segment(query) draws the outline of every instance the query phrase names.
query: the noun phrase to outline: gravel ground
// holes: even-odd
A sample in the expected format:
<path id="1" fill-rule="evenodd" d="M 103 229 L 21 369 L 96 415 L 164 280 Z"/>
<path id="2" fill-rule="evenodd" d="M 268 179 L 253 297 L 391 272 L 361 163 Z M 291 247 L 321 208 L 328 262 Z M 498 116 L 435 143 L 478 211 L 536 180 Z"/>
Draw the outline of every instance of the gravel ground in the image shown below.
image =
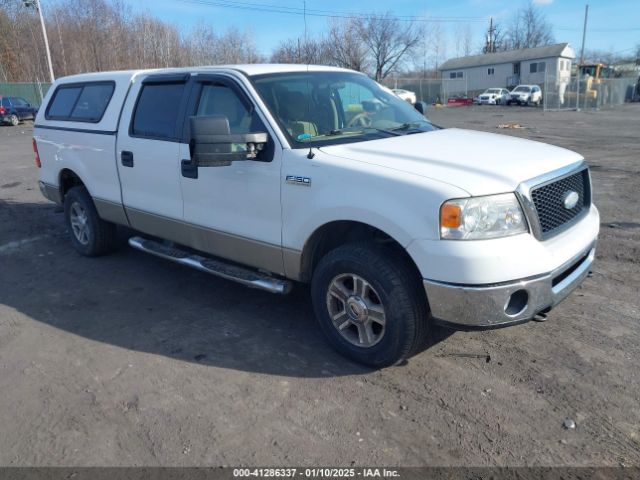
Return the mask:
<path id="1" fill-rule="evenodd" d="M 70 247 L 60 211 L 40 196 L 32 154 L 30 124 L 0 129 L 0 465 L 474 465 L 582 465 L 640 465 L 640 216 L 637 199 L 640 188 L 640 104 L 606 111 L 547 113 L 532 108 L 466 107 L 435 109 L 428 112 L 434 123 L 515 135 L 551 143 L 581 152 L 592 167 L 595 198 L 603 219 L 594 276 L 551 313 L 548 321 L 483 332 L 437 331 L 432 345 L 403 366 L 373 371 L 351 363 L 330 350 L 315 322 L 307 293 L 302 287 L 286 298 L 255 291 L 130 250 L 124 244 L 117 254 L 97 259 L 80 258 Z M 497 124 L 516 122 L 527 128 L 498 130 Z M 563 429 L 566 417 L 575 420 L 576 429 Z M 473 359 L 458 354 L 479 354 Z"/>

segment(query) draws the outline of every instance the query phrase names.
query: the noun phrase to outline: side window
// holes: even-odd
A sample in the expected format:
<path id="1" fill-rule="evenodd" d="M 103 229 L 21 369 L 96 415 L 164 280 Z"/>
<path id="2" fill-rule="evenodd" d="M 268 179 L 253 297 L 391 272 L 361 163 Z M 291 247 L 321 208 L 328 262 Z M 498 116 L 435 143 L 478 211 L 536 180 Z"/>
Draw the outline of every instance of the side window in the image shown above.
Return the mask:
<path id="1" fill-rule="evenodd" d="M 222 115 L 228 120 L 229 126 L 229 130 L 231 134 L 241 134 L 259 131 L 266 131 L 266 128 L 255 111 L 251 107 L 241 100 L 236 91 L 224 84 L 204 84 L 201 90 L 196 111 L 196 116 L 201 116 Z M 238 143 L 233 143 L 230 147 L 231 152 L 241 152 L 246 151 L 246 144 Z"/>
<path id="2" fill-rule="evenodd" d="M 178 114 L 185 88 L 185 83 L 153 83 L 144 85 L 139 95 L 135 109 L 131 126 L 131 135 L 162 140 L 176 140 L 176 127 L 178 119 Z"/>
<path id="3" fill-rule="evenodd" d="M 12 97 L 12 99 L 11 100 L 14 106 L 22 107 L 27 106 L 28 102 L 27 102 L 23 99 L 19 97 Z"/>
<path id="4" fill-rule="evenodd" d="M 82 87 L 60 87 L 54 94 L 54 96 L 47 109 L 46 116 L 47 119 L 66 119 L 69 117 L 77 99 L 81 92 Z"/>
<path id="5" fill-rule="evenodd" d="M 85 84 L 63 85 L 57 88 L 47 108 L 45 115 L 45 119 L 96 123 L 101 120 L 113 94 L 115 86 L 113 82 L 93 82 Z"/>
<path id="6" fill-rule="evenodd" d="M 249 106 L 244 104 L 233 89 L 225 85 L 213 84 L 204 84 L 202 88 L 196 114 L 196 116 L 223 115 L 229 120 L 230 133 L 235 134 L 247 133 L 258 130 L 264 131 L 264 128 L 260 129 L 262 123 Z"/>
<path id="7" fill-rule="evenodd" d="M 1 97 L 0 106 L 5 107 L 7 108 L 11 106 L 10 102 L 8 97 Z"/>
<path id="8" fill-rule="evenodd" d="M 70 118 L 74 120 L 83 121 L 96 122 L 100 120 L 103 115 L 110 100 L 113 90 L 113 84 L 97 84 L 95 85 L 88 85 L 84 87 L 76 102 L 75 106 L 71 114 Z"/>

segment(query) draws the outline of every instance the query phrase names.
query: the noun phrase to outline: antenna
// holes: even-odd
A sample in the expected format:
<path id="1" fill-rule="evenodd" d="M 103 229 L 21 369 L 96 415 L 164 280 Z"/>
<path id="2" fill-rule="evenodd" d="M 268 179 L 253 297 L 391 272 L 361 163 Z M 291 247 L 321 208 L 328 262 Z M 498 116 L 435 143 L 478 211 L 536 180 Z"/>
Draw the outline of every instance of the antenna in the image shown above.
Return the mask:
<path id="1" fill-rule="evenodd" d="M 305 59 L 307 74 L 307 90 L 308 88 L 307 97 L 307 115 L 310 116 L 311 107 L 310 103 L 311 99 L 311 92 L 309 86 L 309 68 L 308 47 L 307 29 L 306 12 L 306 0 L 303 0 L 303 9 L 304 31 L 304 39 Z M 312 146 L 311 145 L 307 157 L 309 159 L 313 159 L 315 155 L 313 152 Z"/>
<path id="2" fill-rule="evenodd" d="M 304 30 L 304 34 L 305 46 L 307 43 L 307 30 L 306 11 L 306 0 L 303 0 L 303 10 Z"/>

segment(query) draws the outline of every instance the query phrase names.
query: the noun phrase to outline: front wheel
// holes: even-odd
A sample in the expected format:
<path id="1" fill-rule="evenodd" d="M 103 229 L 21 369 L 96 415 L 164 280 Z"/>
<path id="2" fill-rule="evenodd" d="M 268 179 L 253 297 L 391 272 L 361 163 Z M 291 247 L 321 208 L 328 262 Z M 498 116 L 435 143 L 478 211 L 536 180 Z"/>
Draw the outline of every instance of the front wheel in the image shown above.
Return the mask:
<path id="1" fill-rule="evenodd" d="M 354 243 L 337 248 L 321 259 L 314 272 L 311 285 L 312 298 L 315 314 L 323 331 L 330 342 L 339 352 L 357 362 L 376 367 L 383 367 L 399 363 L 416 351 L 426 340 L 428 324 L 428 309 L 426 297 L 419 276 L 402 256 L 392 249 L 383 249 L 367 243 Z"/>
<path id="2" fill-rule="evenodd" d="M 85 256 L 96 256 L 108 253 L 115 249 L 117 241 L 117 231 L 115 225 L 100 218 L 89 193 L 84 187 L 78 186 L 69 190 L 65 197 L 64 204 L 65 219 L 71 236 L 71 242 L 76 251 Z"/>

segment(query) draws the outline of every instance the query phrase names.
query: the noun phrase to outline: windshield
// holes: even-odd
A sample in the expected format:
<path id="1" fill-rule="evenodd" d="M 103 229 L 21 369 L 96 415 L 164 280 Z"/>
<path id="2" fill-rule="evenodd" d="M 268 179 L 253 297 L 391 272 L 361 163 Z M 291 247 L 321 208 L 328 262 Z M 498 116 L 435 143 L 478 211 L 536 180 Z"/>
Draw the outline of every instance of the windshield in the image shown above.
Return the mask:
<path id="1" fill-rule="evenodd" d="M 291 141 L 293 147 L 298 148 L 364 141 L 400 135 L 432 131 L 437 129 L 409 104 L 382 88 L 375 82 L 364 75 L 351 72 L 319 72 L 282 73 L 263 75 L 252 77 L 256 89 Z"/>
<path id="2" fill-rule="evenodd" d="M 513 91 L 516 92 L 530 92 L 530 87 L 518 87 Z"/>

